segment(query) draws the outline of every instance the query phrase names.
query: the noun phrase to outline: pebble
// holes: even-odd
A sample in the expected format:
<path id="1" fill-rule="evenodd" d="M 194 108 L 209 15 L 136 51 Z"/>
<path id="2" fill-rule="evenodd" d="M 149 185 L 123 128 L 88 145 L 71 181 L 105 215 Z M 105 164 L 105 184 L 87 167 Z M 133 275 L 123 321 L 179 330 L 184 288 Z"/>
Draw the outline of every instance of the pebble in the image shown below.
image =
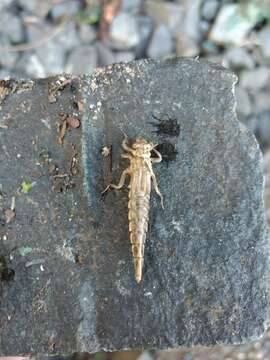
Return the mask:
<path id="1" fill-rule="evenodd" d="M 41 1 L 33 0 L 17 0 L 19 5 L 24 9 L 30 13 L 37 15 L 39 17 L 44 17 L 48 14 L 52 7 L 53 1 L 54 0 L 39 0 Z"/>
<path id="2" fill-rule="evenodd" d="M 235 4 L 233 3 L 228 4 L 224 4 L 221 8 L 216 18 L 213 26 L 209 36 L 210 40 L 221 44 L 225 44 L 229 43 L 238 45 L 242 43 L 245 39 L 248 33 L 256 24 L 262 18 L 261 14 L 261 10 L 257 7 L 255 3 L 247 2 Z"/>
<path id="3" fill-rule="evenodd" d="M 227 51 L 224 61 L 227 62 L 229 67 L 236 70 L 243 69 L 252 69 L 255 67 L 255 63 L 253 58 L 251 54 L 249 54 L 247 50 L 245 48 L 241 47 L 234 47 Z"/>
<path id="4" fill-rule="evenodd" d="M 245 117 L 251 114 L 252 110 L 252 107 L 250 98 L 248 93 L 246 90 L 239 86 L 236 86 L 235 91 L 236 102 L 237 106 L 236 105 L 236 110 L 239 117 L 240 119 L 243 115 Z"/>
<path id="5" fill-rule="evenodd" d="M 28 76 L 32 78 L 42 78 L 46 76 L 47 74 L 43 65 L 39 58 L 36 54 L 30 53 L 23 53 L 21 57 L 16 65 L 16 70 L 23 71 Z"/>
<path id="6" fill-rule="evenodd" d="M 0 33 L 3 33 L 0 35 L 1 37 L 4 35 L 8 38 L 10 42 L 14 43 L 18 43 L 23 41 L 24 36 L 23 31 L 21 19 L 17 16 L 9 12 L 5 11 L 0 13 L 0 22 L 1 26 Z"/>
<path id="7" fill-rule="evenodd" d="M 135 19 L 137 20 L 137 24 L 139 35 L 139 43 L 136 47 L 135 50 L 135 54 L 137 58 L 145 57 L 145 55 L 146 49 L 149 43 L 153 30 L 153 23 L 150 17 L 144 15 L 140 15 Z"/>
<path id="8" fill-rule="evenodd" d="M 80 43 L 78 37 L 74 24 L 68 22 L 62 32 L 55 37 L 36 49 L 36 53 L 43 65 L 46 73 L 51 75 L 56 74 L 63 72 L 63 70 L 66 58 L 66 54 L 73 49 Z"/>
<path id="9" fill-rule="evenodd" d="M 19 57 L 19 55 L 17 52 L 13 52 L 7 51 L 3 49 L 3 51 L 0 50 L 0 66 L 6 67 L 8 68 L 12 68 L 16 65 L 15 64 Z M 9 40 L 5 35 L 1 35 L 0 33 L 0 48 L 2 47 L 4 48 L 9 46 L 10 44 Z"/>
<path id="10" fill-rule="evenodd" d="M 147 55 L 152 58 L 163 58 L 166 56 L 171 54 L 173 50 L 173 43 L 171 35 L 166 26 L 162 24 L 160 24 L 154 31 L 153 35 L 148 48 L 147 51 Z"/>
<path id="11" fill-rule="evenodd" d="M 51 75 L 55 75 L 62 72 L 63 70 L 64 65 L 65 61 L 65 55 L 66 55 L 62 45 L 59 43 L 54 39 L 54 40 L 48 42 L 40 47 L 36 48 L 36 53 L 44 69 L 45 73 Z"/>
<path id="12" fill-rule="evenodd" d="M 96 41 L 96 46 L 98 57 L 98 62 L 99 66 L 105 66 L 116 62 L 116 57 L 114 52 L 107 46 L 103 43 L 99 41 L 97 43 Z"/>
<path id="13" fill-rule="evenodd" d="M 65 68 L 65 72 L 77 75 L 87 74 L 91 74 L 94 70 L 96 68 L 98 59 L 96 47 L 92 45 L 82 45 L 84 46 L 79 46 L 72 51 L 67 61 Z"/>
<path id="14" fill-rule="evenodd" d="M 205 0 L 203 4 L 201 10 L 201 14 L 202 18 L 208 21 L 212 21 L 215 17 L 219 7 L 219 2 L 216 0 Z"/>
<path id="15" fill-rule="evenodd" d="M 139 44 L 140 39 L 137 25 L 136 18 L 130 14 L 122 12 L 113 18 L 113 20 L 111 24 L 109 33 L 109 37 L 112 43 L 112 47 L 119 50 L 125 50 L 133 48 Z"/>
<path id="16" fill-rule="evenodd" d="M 0 79 L 4 79 L 15 78 L 13 75 L 13 72 L 12 72 L 7 69 L 0 69 Z"/>
<path id="17" fill-rule="evenodd" d="M 251 115 L 253 116 L 250 116 L 246 118 L 242 118 L 238 119 L 240 120 L 249 128 L 252 133 L 255 133 L 257 131 L 258 125 L 258 117 L 257 119 L 256 115 Z"/>
<path id="18" fill-rule="evenodd" d="M 268 111 L 266 112 L 264 112 L 258 115 L 257 128 L 257 135 L 259 138 L 260 145 L 261 143 L 263 147 L 270 146 L 270 112 Z"/>
<path id="19" fill-rule="evenodd" d="M 27 23 L 24 25 L 26 34 L 27 42 L 31 42 L 30 43 L 38 41 L 42 38 L 43 35 L 49 31 L 49 27 L 47 23 L 41 19 L 40 18 L 37 22 L 31 23 Z"/>
<path id="20" fill-rule="evenodd" d="M 142 0 L 122 0 L 122 11 L 123 11 L 131 13 L 138 13 L 140 10 L 142 6 Z"/>
<path id="21" fill-rule="evenodd" d="M 136 359 L 139 360 L 153 360 L 153 356 L 147 351 L 145 351 Z"/>
<path id="22" fill-rule="evenodd" d="M 269 91 L 259 91 L 261 92 L 256 92 L 254 95 L 255 111 L 257 112 L 270 111 L 270 96 Z M 270 119 L 269 120 L 270 122 Z"/>
<path id="23" fill-rule="evenodd" d="M 62 47 L 62 51 L 70 51 L 80 44 L 80 41 L 78 33 L 76 29 L 76 27 L 75 23 L 69 22 L 65 25 L 64 29 L 53 39 Z"/>
<path id="24" fill-rule="evenodd" d="M 0 11 L 5 8 L 9 6 L 14 1 L 12 0 L 0 0 Z"/>
<path id="25" fill-rule="evenodd" d="M 192 1 L 187 1 L 186 4 L 185 12 L 184 17 L 184 27 L 182 31 L 190 38 L 198 43 L 201 41 L 202 37 L 199 26 L 200 18 L 200 11 L 202 0 L 194 0 Z"/>
<path id="26" fill-rule="evenodd" d="M 257 34 L 257 38 L 259 42 L 263 55 L 265 58 L 270 59 L 270 26 L 267 26 Z"/>
<path id="27" fill-rule="evenodd" d="M 171 2 L 151 0 L 146 0 L 145 5 L 145 9 L 149 17 L 157 24 L 164 24 L 172 34 L 178 33 L 183 26 L 185 9 L 183 5 Z"/>
<path id="28" fill-rule="evenodd" d="M 241 86 L 247 89 L 254 90 L 252 91 L 257 91 L 261 90 L 270 86 L 270 68 L 266 67 L 258 67 L 258 68 L 251 70 L 246 70 L 241 73 L 240 82 Z"/>
<path id="29" fill-rule="evenodd" d="M 37 51 L 41 53 L 41 56 L 48 51 L 50 52 L 52 47 L 62 49 L 60 51 L 64 53 L 71 50 L 80 44 L 80 39 L 74 23 L 69 22 L 65 24 L 62 31 L 54 37 L 43 44 L 42 46 L 37 48 Z M 26 27 L 27 37 L 29 42 L 37 42 L 41 41 L 48 32 L 50 32 L 51 28 L 46 22 L 42 21 L 34 25 L 32 24 Z"/>
<path id="30" fill-rule="evenodd" d="M 175 41 L 176 53 L 178 56 L 189 57 L 193 57 L 199 54 L 200 51 L 199 47 L 195 41 L 186 35 L 184 34 L 178 34 L 180 35 L 176 37 Z"/>
<path id="31" fill-rule="evenodd" d="M 199 23 L 199 28 L 202 33 L 205 34 L 208 32 L 211 26 L 209 22 L 204 20 L 201 20 Z"/>
<path id="32" fill-rule="evenodd" d="M 80 5 L 79 1 L 75 0 L 72 1 L 70 0 L 66 2 L 61 2 L 57 3 L 52 7 L 51 12 L 51 16 L 54 18 L 58 18 L 64 16 L 69 16 L 69 17 L 73 16 L 78 12 Z"/>
<path id="33" fill-rule="evenodd" d="M 89 44 L 95 41 L 97 37 L 97 32 L 94 26 L 87 24 L 83 23 L 79 25 L 79 34 L 81 42 L 85 44 Z"/>

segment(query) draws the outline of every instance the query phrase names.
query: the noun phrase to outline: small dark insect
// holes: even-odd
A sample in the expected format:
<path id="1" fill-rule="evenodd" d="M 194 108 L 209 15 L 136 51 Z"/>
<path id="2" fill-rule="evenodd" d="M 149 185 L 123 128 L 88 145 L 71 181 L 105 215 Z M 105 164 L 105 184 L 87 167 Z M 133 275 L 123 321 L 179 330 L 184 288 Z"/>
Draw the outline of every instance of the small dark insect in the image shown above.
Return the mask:
<path id="1" fill-rule="evenodd" d="M 158 134 L 162 134 L 170 136 L 179 136 L 180 132 L 180 126 L 175 118 L 170 118 L 169 115 L 165 114 L 160 114 L 159 116 L 153 115 L 152 116 L 152 117 L 159 122 L 152 123 L 157 129 L 155 132 Z"/>
<path id="2" fill-rule="evenodd" d="M 8 268 L 5 257 L 2 255 L 0 255 L 0 281 L 9 281 L 13 279 L 15 274 L 14 270 L 9 268 Z"/>

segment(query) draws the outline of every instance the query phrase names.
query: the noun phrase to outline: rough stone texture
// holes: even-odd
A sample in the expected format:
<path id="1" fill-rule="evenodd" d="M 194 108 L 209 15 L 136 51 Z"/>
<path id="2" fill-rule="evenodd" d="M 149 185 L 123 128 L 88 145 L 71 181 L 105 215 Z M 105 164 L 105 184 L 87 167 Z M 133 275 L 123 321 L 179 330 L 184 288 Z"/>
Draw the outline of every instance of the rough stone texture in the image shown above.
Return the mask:
<path id="1" fill-rule="evenodd" d="M 261 156 L 254 138 L 236 119 L 233 86 L 237 77 L 222 68 L 192 59 L 163 61 L 143 61 L 111 66 L 96 71 L 93 75 L 74 79 L 69 83 L 62 77 L 22 83 L 6 82 L 4 87 L 10 90 L 3 97 L 0 121 L 1 213 L 0 354 L 59 353 L 137 348 L 162 348 L 197 345 L 232 344 L 245 342 L 261 337 L 269 322 L 269 242 L 262 200 Z M 156 142 L 164 160 L 154 167 L 166 203 L 163 211 L 155 194 L 151 197 L 150 226 L 146 242 L 144 271 L 141 285 L 136 284 L 129 240 L 127 218 L 127 190 L 110 192 L 103 198 L 100 193 L 111 180 L 116 181 L 128 162 L 120 158 L 123 131 L 131 138 L 142 135 Z M 58 125 L 62 124 L 60 113 L 81 116 L 81 128 L 69 128 L 60 147 Z M 82 96 L 85 102 L 83 112 L 79 113 L 74 106 Z M 112 157 L 102 157 L 102 146 L 112 147 Z M 14 195 L 16 217 L 5 210 L 10 209 Z M 32 187 L 24 193 L 28 182 Z"/>

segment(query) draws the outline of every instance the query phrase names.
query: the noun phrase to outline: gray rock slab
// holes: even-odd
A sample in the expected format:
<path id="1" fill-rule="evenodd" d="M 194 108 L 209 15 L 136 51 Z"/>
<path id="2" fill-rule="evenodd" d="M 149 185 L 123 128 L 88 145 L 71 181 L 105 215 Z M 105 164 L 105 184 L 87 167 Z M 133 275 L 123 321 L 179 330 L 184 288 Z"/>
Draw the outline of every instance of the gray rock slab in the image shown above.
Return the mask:
<path id="1" fill-rule="evenodd" d="M 142 61 L 110 66 L 96 70 L 92 76 L 67 79 L 60 77 L 27 82 L 0 83 L 10 91 L 2 91 L 0 134 L 1 245 L 0 288 L 0 354 L 57 353 L 67 354 L 76 351 L 89 351 L 149 348 L 166 348 L 186 346 L 244 343 L 261 337 L 269 323 L 269 242 L 262 199 L 263 179 L 261 168 L 261 155 L 253 135 L 236 119 L 233 89 L 236 77 L 221 67 L 190 59 L 165 61 Z M 120 157 L 123 131 L 132 139 L 140 135 L 157 143 L 164 160 L 154 168 L 165 203 L 165 211 L 160 208 L 159 198 L 151 194 L 150 225 L 147 237 L 142 283 L 135 283 L 127 220 L 127 190 L 111 191 L 103 198 L 100 193 L 110 181 L 117 181 L 127 162 Z M 81 118 L 80 128 L 68 127 L 61 145 L 59 137 L 63 132 L 63 113 Z M 111 149 L 111 156 L 103 157 L 100 152 L 105 145 Z M 16 217 L 6 211 L 15 205 Z"/>

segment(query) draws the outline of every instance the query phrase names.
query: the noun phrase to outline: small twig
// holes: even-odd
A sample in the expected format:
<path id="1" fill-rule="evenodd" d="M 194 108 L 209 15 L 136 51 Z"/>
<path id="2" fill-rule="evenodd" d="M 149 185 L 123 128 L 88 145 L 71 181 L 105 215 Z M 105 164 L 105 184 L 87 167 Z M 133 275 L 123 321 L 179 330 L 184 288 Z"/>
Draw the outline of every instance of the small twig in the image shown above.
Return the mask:
<path id="1" fill-rule="evenodd" d="M 25 43 L 16 45 L 4 46 L 0 46 L 0 52 L 22 52 L 34 49 L 40 47 L 48 42 L 58 35 L 61 31 L 63 31 L 66 24 L 68 23 L 69 17 L 65 16 L 64 16 L 59 24 L 51 29 L 47 32 L 45 32 L 43 36 L 39 39 L 38 40 L 31 43 Z"/>
<path id="2" fill-rule="evenodd" d="M 10 209 L 14 211 L 15 209 L 15 196 L 13 196 L 11 200 L 11 205 Z"/>
<path id="3" fill-rule="evenodd" d="M 101 15 L 99 23 L 99 37 L 100 39 L 104 39 L 106 37 L 110 23 L 112 22 L 113 18 L 120 8 L 122 4 L 122 0 L 101 0 Z"/>

